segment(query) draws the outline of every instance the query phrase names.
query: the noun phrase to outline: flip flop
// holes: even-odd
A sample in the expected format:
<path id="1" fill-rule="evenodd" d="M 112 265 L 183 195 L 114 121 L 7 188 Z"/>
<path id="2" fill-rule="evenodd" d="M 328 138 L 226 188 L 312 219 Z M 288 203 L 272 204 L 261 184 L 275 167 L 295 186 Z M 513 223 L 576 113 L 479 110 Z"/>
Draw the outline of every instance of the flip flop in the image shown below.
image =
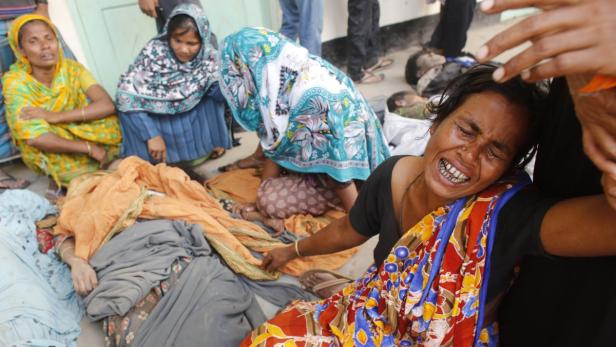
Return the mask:
<path id="1" fill-rule="evenodd" d="M 384 59 L 379 59 L 376 64 L 370 67 L 365 69 L 365 73 L 366 72 L 372 73 L 378 71 L 383 70 L 389 67 L 393 64 L 394 60 L 390 58 L 382 58 Z"/>
<path id="2" fill-rule="evenodd" d="M 219 158 L 225 154 L 226 152 L 225 148 L 221 147 L 215 147 L 210 154 L 208 159 L 215 159 Z"/>
<path id="3" fill-rule="evenodd" d="M 3 191 L 9 189 L 24 189 L 30 185 L 30 181 L 23 179 L 17 179 L 8 174 L 1 177 L 0 178 L 0 191 Z M 11 182 L 17 185 L 11 186 L 10 186 Z M 9 185 L 6 185 L 7 181 L 9 181 Z"/>
<path id="4" fill-rule="evenodd" d="M 337 286 L 350 283 L 354 281 L 354 279 L 343 275 L 336 272 L 324 269 L 312 269 L 314 270 L 309 270 L 303 273 L 298 279 L 301 285 L 308 291 L 319 297 L 323 297 L 317 293 L 324 289 L 330 288 L 334 286 Z M 327 274 L 334 276 L 334 279 L 326 280 L 311 287 L 311 286 L 306 283 L 308 278 L 313 275 L 318 273 Z"/>
<path id="5" fill-rule="evenodd" d="M 369 84 L 378 83 L 383 81 L 385 77 L 384 74 L 375 74 L 371 72 L 370 72 L 365 71 L 363 76 L 359 80 L 355 81 L 354 82 L 358 84 Z"/>

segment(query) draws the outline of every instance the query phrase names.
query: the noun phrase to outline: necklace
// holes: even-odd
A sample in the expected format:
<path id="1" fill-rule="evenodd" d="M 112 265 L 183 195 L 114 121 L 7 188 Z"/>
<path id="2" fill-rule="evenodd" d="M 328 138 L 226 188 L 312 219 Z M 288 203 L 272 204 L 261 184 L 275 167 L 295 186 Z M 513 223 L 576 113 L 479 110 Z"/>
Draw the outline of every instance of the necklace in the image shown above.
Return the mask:
<path id="1" fill-rule="evenodd" d="M 402 233 L 404 232 L 403 227 L 404 209 L 407 195 L 411 188 L 419 178 L 423 175 L 423 171 L 417 175 L 407 186 L 405 189 L 401 198 L 400 204 L 399 223 L 399 227 Z"/>

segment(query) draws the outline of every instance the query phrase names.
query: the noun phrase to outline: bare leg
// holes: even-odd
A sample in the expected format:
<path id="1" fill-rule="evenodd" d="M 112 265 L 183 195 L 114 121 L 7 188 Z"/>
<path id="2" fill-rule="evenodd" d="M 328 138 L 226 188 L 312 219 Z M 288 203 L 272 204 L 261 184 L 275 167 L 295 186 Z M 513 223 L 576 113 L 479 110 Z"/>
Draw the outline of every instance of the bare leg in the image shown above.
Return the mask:
<path id="1" fill-rule="evenodd" d="M 266 159 L 263 153 L 261 145 L 259 144 L 254 152 L 249 156 L 241 159 L 229 164 L 220 167 L 217 169 L 221 172 L 234 171 L 232 170 L 251 168 L 257 168 L 263 165 L 263 161 Z"/>

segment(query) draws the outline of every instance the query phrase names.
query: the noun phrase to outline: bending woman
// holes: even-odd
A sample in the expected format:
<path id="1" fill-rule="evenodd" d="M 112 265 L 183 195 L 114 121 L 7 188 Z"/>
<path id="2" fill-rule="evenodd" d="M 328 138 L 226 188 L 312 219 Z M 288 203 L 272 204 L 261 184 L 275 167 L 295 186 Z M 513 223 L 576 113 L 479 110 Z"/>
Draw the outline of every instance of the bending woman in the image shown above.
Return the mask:
<path id="1" fill-rule="evenodd" d="M 151 162 L 168 162 L 180 166 L 194 177 L 189 161 L 207 156 L 215 150 L 219 153 L 231 145 L 229 133 L 224 120 L 224 98 L 220 92 L 216 79 L 218 68 L 216 57 L 217 52 L 210 42 L 209 22 L 202 9 L 196 5 L 187 4 L 176 7 L 162 33 L 149 42 L 126 72 L 121 76 L 117 93 L 117 102 L 123 134 L 122 156 L 136 155 Z"/>
<path id="2" fill-rule="evenodd" d="M 9 43 L 15 54 L 17 60 L 3 77 L 3 92 L 5 100 L 7 120 L 14 140 L 22 154 L 24 163 L 34 171 L 50 176 L 56 184 L 66 186 L 74 178 L 84 173 L 91 172 L 99 169 L 106 164 L 118 153 L 121 140 L 120 127 L 117 118 L 113 113 L 115 108 L 110 97 L 87 70 L 78 62 L 65 58 L 57 38 L 57 31 L 48 18 L 38 15 L 27 14 L 15 19 L 8 36 Z"/>
<path id="3" fill-rule="evenodd" d="M 317 215 L 324 213 L 333 206 L 349 210 L 358 194 L 354 180 L 365 180 L 369 175 L 389 154 L 377 117 L 348 77 L 327 62 L 317 57 L 309 55 L 307 50 L 298 46 L 281 35 L 264 29 L 246 28 L 224 39 L 221 57 L 221 87 L 237 122 L 249 131 L 257 131 L 260 141 L 258 152 L 266 158 L 262 175 L 263 180 L 257 198 L 257 214 L 248 219 L 263 217 L 280 219 L 298 213 Z M 242 212 L 255 212 L 255 207 L 249 206 Z M 289 171 L 290 175 L 279 177 L 283 170 Z"/>
<path id="4" fill-rule="evenodd" d="M 316 346 L 337 345 L 415 346 L 434 345 L 476 346 L 496 342 L 495 310 L 512 278 L 513 269 L 496 265 L 512 263 L 505 258 L 520 258 L 526 253 L 541 253 L 545 249 L 558 249 L 557 255 L 580 255 L 579 247 L 557 247 L 564 232 L 562 221 L 584 223 L 586 230 L 596 230 L 596 238 L 583 241 L 588 256 L 616 253 L 614 227 L 616 211 L 611 210 L 603 196 L 555 204 L 550 211 L 552 217 L 543 221 L 541 235 L 530 236 L 519 233 L 506 238 L 495 237 L 499 212 L 511 197 L 531 181 L 523 173 L 512 174 L 512 169 L 522 168 L 531 156 L 536 132 L 533 108 L 535 89 L 518 78 L 499 85 L 492 80 L 493 67 L 478 66 L 452 81 L 440 103 L 431 106 L 436 116 L 424 157 L 394 157 L 384 163 L 369 177 L 348 216 L 329 225 L 314 235 L 291 246 L 272 251 L 264 260 L 264 266 L 272 270 L 299 254 L 306 256 L 334 252 L 353 247 L 378 234 L 379 240 L 374 252 L 374 264 L 365 275 L 329 298 L 319 302 L 294 304 L 246 338 L 244 346 L 270 346 L 291 339 Z M 493 253 L 491 249 L 507 249 L 496 243 L 504 241 L 526 245 L 521 254 Z"/>

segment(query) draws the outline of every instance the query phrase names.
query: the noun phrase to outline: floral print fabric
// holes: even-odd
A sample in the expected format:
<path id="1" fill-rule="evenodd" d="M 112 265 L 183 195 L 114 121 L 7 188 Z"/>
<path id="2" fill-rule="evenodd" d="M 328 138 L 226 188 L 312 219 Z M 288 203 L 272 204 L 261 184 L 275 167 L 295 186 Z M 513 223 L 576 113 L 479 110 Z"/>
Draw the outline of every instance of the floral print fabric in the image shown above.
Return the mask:
<path id="1" fill-rule="evenodd" d="M 247 337 L 241 346 L 443 346 L 467 347 L 492 345 L 496 340 L 493 325 L 483 327 L 485 302 L 489 272 L 489 262 L 498 213 L 507 200 L 529 182 L 527 175 L 518 182 L 504 181 L 469 199 L 462 198 L 449 206 L 438 209 L 425 217 L 402 236 L 380 268 L 372 266 L 365 275 L 332 297 L 319 302 L 296 302 Z"/>
<path id="2" fill-rule="evenodd" d="M 194 20 L 197 26 L 201 40 L 201 47 L 197 56 L 190 61 L 185 63 L 180 62 L 175 56 L 168 42 L 168 20 L 162 33 L 153 39 L 145 46 L 129 69 L 120 78 L 116 98 L 117 109 L 122 112 L 137 111 L 146 111 L 151 113 L 172 115 L 188 111 L 196 106 L 216 79 L 218 68 L 216 57 L 217 52 L 210 42 L 211 33 L 208 20 L 202 9 L 198 6 L 193 4 L 184 4 L 176 6 L 169 19 L 179 15 L 188 15 Z"/>
<path id="3" fill-rule="evenodd" d="M 297 45 L 278 33 L 258 28 L 245 28 L 223 40 L 221 52 L 221 88 L 237 121 L 249 131 L 257 131 L 264 154 L 286 169 L 301 173 L 325 173 L 339 182 L 347 182 L 353 179 L 365 180 L 369 175 L 389 154 L 379 121 L 373 111 L 347 76 L 321 58 L 309 54 L 306 49 Z"/>
<path id="4" fill-rule="evenodd" d="M 108 317 L 103 320 L 103 330 L 107 347 L 126 347 L 131 346 L 140 328 L 149 316 L 163 296 L 167 293 L 178 280 L 184 270 L 190 263 L 193 258 L 185 257 L 176 259 L 171 267 L 170 277 L 162 281 L 150 291 L 148 295 L 129 310 L 127 314 L 123 316 L 112 316 Z"/>

